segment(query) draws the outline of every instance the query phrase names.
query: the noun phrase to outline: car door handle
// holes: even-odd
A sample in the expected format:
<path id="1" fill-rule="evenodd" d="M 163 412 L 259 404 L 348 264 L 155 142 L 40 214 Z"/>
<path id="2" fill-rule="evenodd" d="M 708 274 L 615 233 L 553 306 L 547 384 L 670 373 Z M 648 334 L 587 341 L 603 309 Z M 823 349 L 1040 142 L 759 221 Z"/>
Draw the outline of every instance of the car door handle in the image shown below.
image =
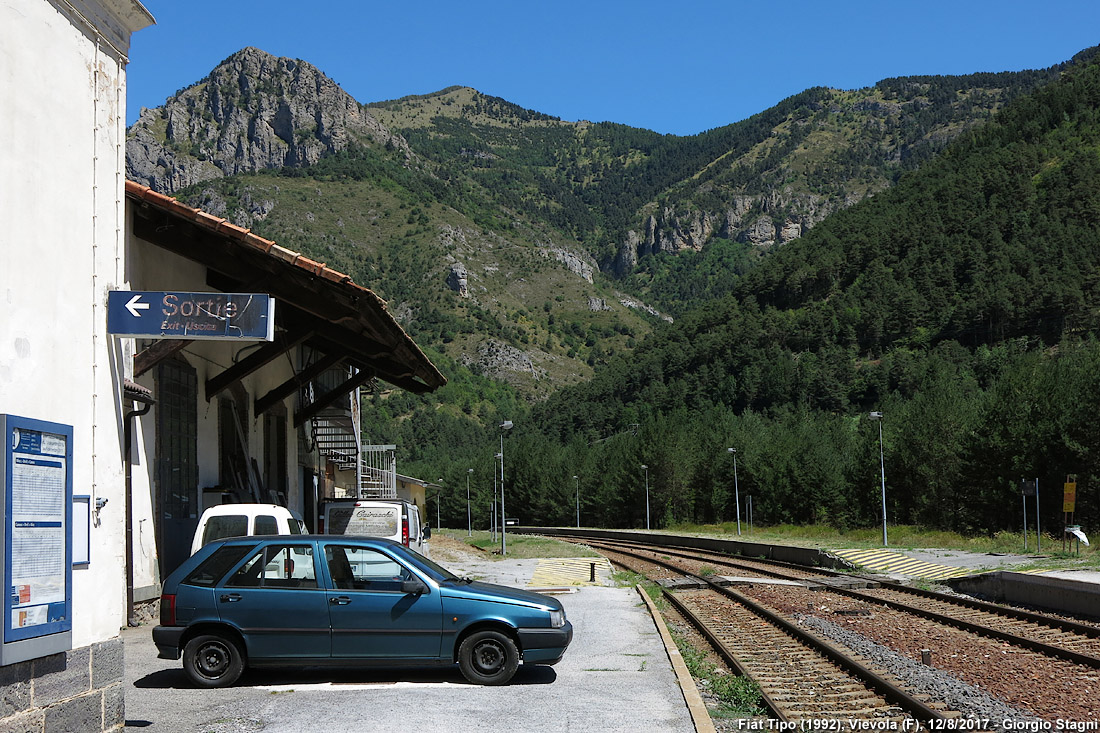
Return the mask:
<path id="1" fill-rule="evenodd" d="M 241 595 L 237 593 L 231 593 L 229 594 L 223 594 L 219 596 L 219 601 L 224 602 L 236 602 L 241 600 Z"/>
<path id="2" fill-rule="evenodd" d="M 351 603 L 351 598 L 347 596 L 340 596 L 336 597 L 330 597 L 330 603 L 334 605 L 347 605 Z"/>

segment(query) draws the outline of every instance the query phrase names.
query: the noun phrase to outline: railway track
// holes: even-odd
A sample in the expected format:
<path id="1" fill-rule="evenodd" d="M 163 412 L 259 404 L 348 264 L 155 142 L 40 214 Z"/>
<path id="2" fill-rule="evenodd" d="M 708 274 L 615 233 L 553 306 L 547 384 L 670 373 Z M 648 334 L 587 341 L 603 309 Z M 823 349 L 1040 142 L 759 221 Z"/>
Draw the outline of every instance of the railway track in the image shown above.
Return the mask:
<path id="1" fill-rule="evenodd" d="M 829 585 L 834 592 L 872 604 L 879 604 L 899 610 L 919 614 L 942 623 L 1030 649 L 1044 654 L 1100 669 L 1100 627 L 1059 617 L 906 586 L 901 584 L 876 580 L 874 588 L 863 589 Z M 708 562 L 720 566 L 773 578 L 803 582 L 828 584 L 831 580 L 851 578 L 846 574 L 819 568 L 807 568 L 776 561 L 744 559 L 701 550 L 687 552 L 662 548 L 658 550 L 636 543 L 629 543 L 634 548 L 695 562 Z"/>
<path id="2" fill-rule="evenodd" d="M 691 576 L 705 587 L 677 593 L 666 589 L 664 595 L 673 605 L 707 640 L 728 665 L 752 679 L 760 688 L 764 704 L 773 718 L 785 723 L 806 723 L 825 720 L 876 721 L 885 730 L 916 730 L 922 728 L 922 721 L 940 721 L 958 714 L 930 707 L 856 659 L 839 652 L 831 645 L 767 608 L 732 590 L 711 584 L 702 576 Z M 644 575 L 654 575 L 652 567 L 661 567 L 680 572 L 676 566 L 629 552 L 608 551 L 608 557 L 613 563 Z"/>
<path id="3" fill-rule="evenodd" d="M 681 615 L 704 635 L 731 668 L 754 679 L 763 691 L 770 716 L 782 721 L 878 721 L 885 730 L 929 729 L 971 729 L 1042 730 L 1043 722 L 1069 730 L 1080 722 L 1100 722 L 1100 628 L 1090 624 L 893 584 L 861 589 L 841 587 L 853 577 L 821 568 L 809 568 L 700 550 L 589 538 L 572 538 L 604 553 L 615 563 L 665 583 L 664 594 Z M 931 675 L 943 676 L 952 685 L 975 689 L 982 699 L 970 705 L 965 694 L 938 694 L 923 682 L 906 682 Z M 743 577 L 736 591 L 722 576 Z"/>

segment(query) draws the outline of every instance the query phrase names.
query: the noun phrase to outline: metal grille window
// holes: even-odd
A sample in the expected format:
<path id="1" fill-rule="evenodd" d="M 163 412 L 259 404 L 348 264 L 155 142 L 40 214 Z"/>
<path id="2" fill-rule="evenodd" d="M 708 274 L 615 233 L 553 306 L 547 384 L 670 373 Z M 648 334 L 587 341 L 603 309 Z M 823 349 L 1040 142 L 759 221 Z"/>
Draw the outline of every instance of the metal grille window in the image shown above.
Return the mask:
<path id="1" fill-rule="evenodd" d="M 264 486 L 270 492 L 275 492 L 282 502 L 286 502 L 287 488 L 287 455 L 286 416 L 278 413 L 269 413 L 264 415 Z"/>
<path id="2" fill-rule="evenodd" d="M 196 517 L 198 502 L 197 421 L 197 379 L 194 369 L 184 362 L 164 361 L 157 367 L 157 449 L 156 472 L 161 514 L 165 519 L 183 519 Z"/>

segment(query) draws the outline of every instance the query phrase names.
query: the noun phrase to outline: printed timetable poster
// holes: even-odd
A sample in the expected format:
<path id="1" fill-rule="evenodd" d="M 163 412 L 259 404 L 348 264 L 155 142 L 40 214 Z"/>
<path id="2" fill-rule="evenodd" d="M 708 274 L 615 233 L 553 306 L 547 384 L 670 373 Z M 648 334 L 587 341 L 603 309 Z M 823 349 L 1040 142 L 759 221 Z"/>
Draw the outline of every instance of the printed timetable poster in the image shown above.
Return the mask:
<path id="1" fill-rule="evenodd" d="M 7 562 L 5 570 L 8 592 L 5 604 L 6 617 L 4 641 L 13 641 L 71 629 L 70 558 L 71 457 L 72 429 L 68 426 L 5 416 L 9 441 L 6 465 L 6 512 L 5 531 Z"/>

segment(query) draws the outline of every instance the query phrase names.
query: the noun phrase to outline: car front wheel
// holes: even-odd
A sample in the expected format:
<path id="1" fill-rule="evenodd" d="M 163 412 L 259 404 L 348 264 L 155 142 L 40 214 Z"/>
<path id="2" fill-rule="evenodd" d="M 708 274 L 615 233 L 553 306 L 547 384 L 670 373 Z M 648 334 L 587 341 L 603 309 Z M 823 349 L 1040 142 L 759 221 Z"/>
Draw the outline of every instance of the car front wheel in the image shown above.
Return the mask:
<path id="1" fill-rule="evenodd" d="M 185 645 L 183 655 L 183 665 L 188 676 L 198 686 L 208 688 L 223 687 L 231 685 L 239 678 L 244 668 L 243 656 L 237 643 L 221 635 L 212 634 L 197 636 Z"/>
<path id="2" fill-rule="evenodd" d="M 482 630 L 472 634 L 463 641 L 459 649 L 459 663 L 460 669 L 465 678 L 472 683 L 486 685 L 501 685 L 506 683 L 514 676 L 519 664 L 519 652 L 513 640 L 503 633 L 491 630 Z"/>

